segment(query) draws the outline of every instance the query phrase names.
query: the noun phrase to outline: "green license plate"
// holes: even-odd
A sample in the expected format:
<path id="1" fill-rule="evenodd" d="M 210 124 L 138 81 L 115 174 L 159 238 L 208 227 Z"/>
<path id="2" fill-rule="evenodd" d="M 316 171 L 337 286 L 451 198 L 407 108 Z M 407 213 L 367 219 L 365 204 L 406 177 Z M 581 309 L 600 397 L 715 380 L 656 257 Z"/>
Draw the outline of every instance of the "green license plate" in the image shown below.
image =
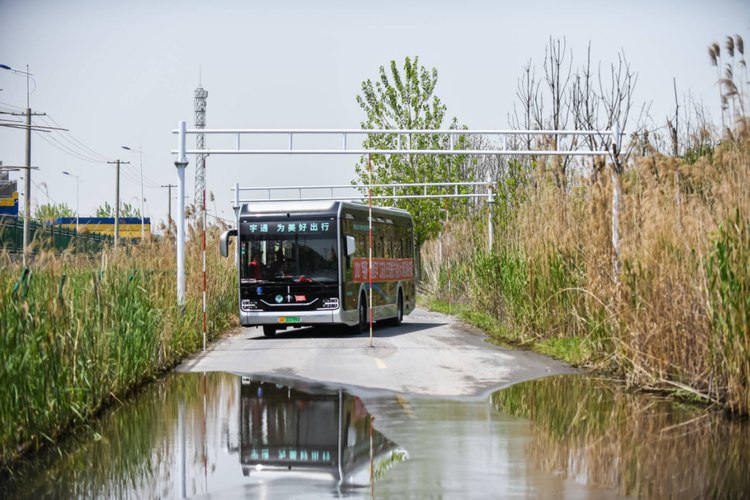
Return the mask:
<path id="1" fill-rule="evenodd" d="M 279 319 L 279 323 L 300 323 L 301 321 L 300 317 L 280 317 Z"/>

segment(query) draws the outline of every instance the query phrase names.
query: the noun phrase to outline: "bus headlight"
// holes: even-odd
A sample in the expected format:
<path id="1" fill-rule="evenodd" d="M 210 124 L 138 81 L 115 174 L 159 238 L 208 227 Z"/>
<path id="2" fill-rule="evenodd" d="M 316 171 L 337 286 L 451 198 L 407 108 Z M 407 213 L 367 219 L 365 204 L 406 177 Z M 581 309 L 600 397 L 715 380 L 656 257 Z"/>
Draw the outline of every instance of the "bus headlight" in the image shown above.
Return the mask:
<path id="1" fill-rule="evenodd" d="M 257 301 L 253 300 L 248 300 L 246 299 L 241 301 L 241 308 L 243 311 L 258 310 L 258 306 Z"/>
<path id="2" fill-rule="evenodd" d="M 330 298 L 328 299 L 324 299 L 323 304 L 323 308 L 330 309 L 334 309 L 339 307 L 339 299 L 337 298 Z"/>

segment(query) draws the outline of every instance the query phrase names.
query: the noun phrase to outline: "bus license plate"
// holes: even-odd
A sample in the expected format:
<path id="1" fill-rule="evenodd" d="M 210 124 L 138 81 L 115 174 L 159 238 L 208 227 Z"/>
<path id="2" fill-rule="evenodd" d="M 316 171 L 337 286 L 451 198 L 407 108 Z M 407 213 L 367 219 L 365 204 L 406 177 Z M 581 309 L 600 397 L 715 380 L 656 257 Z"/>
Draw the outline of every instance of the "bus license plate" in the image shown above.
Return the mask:
<path id="1" fill-rule="evenodd" d="M 279 323 L 300 323 L 301 320 L 300 317 L 280 317 L 279 319 Z"/>

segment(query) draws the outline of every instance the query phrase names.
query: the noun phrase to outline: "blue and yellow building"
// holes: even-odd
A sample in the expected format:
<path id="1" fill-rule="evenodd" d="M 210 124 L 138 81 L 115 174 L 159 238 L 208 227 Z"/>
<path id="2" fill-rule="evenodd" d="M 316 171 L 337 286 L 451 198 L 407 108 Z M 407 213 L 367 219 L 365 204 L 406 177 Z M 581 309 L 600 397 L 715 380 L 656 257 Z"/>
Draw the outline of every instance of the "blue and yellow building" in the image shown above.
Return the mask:
<path id="1" fill-rule="evenodd" d="M 17 217 L 18 215 L 19 204 L 18 193 L 16 190 L 11 193 L 11 197 L 0 197 L 0 216 L 4 216 Z"/>
<path id="2" fill-rule="evenodd" d="M 115 218 L 99 217 L 79 217 L 78 222 L 80 232 L 87 231 L 94 234 L 101 234 L 114 236 L 115 222 Z M 137 217 L 119 217 L 119 236 L 122 238 L 141 238 L 141 218 Z M 55 226 L 75 230 L 76 228 L 76 217 L 65 217 L 56 219 L 51 224 Z M 150 218 L 146 216 L 143 220 L 145 227 L 145 234 L 150 236 Z"/>

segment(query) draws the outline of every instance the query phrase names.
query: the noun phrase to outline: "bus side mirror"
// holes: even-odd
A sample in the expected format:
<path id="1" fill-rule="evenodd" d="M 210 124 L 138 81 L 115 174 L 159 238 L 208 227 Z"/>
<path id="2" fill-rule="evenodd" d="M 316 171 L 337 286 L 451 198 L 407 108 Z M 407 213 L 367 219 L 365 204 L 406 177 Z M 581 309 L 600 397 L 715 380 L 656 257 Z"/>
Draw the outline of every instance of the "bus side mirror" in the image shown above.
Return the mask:
<path id="1" fill-rule="evenodd" d="M 354 254 L 356 250 L 356 241 L 354 237 L 350 236 L 346 236 L 346 252 L 347 256 L 350 256 Z"/>
<path id="2" fill-rule="evenodd" d="M 229 241 L 231 237 L 237 237 L 237 229 L 232 229 L 225 232 L 220 235 L 220 252 L 222 257 L 228 257 L 228 247 Z"/>

